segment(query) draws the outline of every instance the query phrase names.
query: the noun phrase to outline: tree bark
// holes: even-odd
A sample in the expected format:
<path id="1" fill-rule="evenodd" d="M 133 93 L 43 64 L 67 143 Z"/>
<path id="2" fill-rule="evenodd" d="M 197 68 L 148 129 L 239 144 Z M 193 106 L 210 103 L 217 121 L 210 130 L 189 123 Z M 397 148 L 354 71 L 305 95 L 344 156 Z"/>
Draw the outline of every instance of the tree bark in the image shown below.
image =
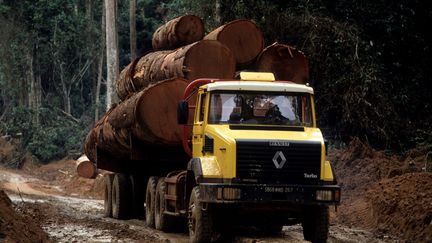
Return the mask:
<path id="1" fill-rule="evenodd" d="M 106 43 L 105 39 L 105 35 L 103 33 L 101 36 L 100 51 L 100 53 L 98 61 L 98 71 L 96 87 L 95 94 L 95 123 L 99 120 L 99 116 L 100 98 L 100 93 L 101 85 L 103 77 L 103 67 L 105 48 Z M 106 25 L 106 15 L 105 8 L 103 8 L 102 12 L 101 25 L 101 29 L 102 33 L 106 32 L 105 31 Z"/>
<path id="2" fill-rule="evenodd" d="M 235 71 L 235 61 L 231 52 L 228 48 L 217 41 L 203 40 L 172 51 L 165 51 L 153 52 L 133 62 L 123 69 L 117 82 L 117 93 L 122 100 L 132 93 L 137 92 L 146 87 L 152 83 L 166 79 L 177 77 L 185 78 L 190 81 L 200 78 L 233 78 Z"/>
<path id="3" fill-rule="evenodd" d="M 40 75 L 34 75 L 33 60 L 34 59 L 33 55 L 30 50 L 29 52 L 28 50 L 27 56 L 27 60 L 28 70 L 27 68 L 28 75 L 27 73 L 28 82 L 30 85 L 30 90 L 28 93 L 28 103 L 29 107 L 34 113 L 32 117 L 32 122 L 35 124 L 39 124 L 39 109 L 41 105 L 41 92 L 41 79 Z"/>
<path id="4" fill-rule="evenodd" d="M 118 101 L 118 99 L 115 90 L 115 80 L 117 79 L 119 71 L 119 65 L 118 52 L 117 37 L 116 14 L 116 10 L 117 0 L 105 0 L 106 22 L 106 44 L 107 66 L 107 111 L 114 104 Z"/>
<path id="5" fill-rule="evenodd" d="M 203 21 L 199 17 L 192 15 L 185 15 L 172 20 L 161 26 L 154 32 L 152 42 L 153 49 L 158 50 L 169 50 L 193 43 L 202 39 L 204 35 L 205 30 Z"/>
<path id="6" fill-rule="evenodd" d="M 222 19 L 221 4 L 221 0 L 215 0 L 215 20 L 217 24 L 218 25 L 222 25 Z"/>
<path id="7" fill-rule="evenodd" d="M 137 47 L 136 21 L 136 0 L 130 0 L 130 20 L 129 24 L 130 28 L 130 44 L 131 60 L 134 60 L 137 56 Z"/>
<path id="8" fill-rule="evenodd" d="M 252 63 L 260 53 L 264 46 L 263 36 L 260 30 L 253 21 L 246 20 L 236 20 L 219 27 L 204 37 L 205 40 L 217 40 L 228 47 L 233 53 L 237 64 L 243 66 Z"/>
<path id="9" fill-rule="evenodd" d="M 265 48 L 258 58 L 256 63 L 256 67 L 257 71 L 272 72 L 277 80 L 284 80 L 291 81 L 302 84 L 307 82 L 309 78 L 309 70 L 308 61 L 304 53 L 290 46 L 277 43 L 275 43 Z"/>
<path id="10" fill-rule="evenodd" d="M 135 94 L 118 105 L 110 109 L 99 121 L 87 136 L 85 143 L 85 153 L 91 161 L 96 162 L 97 148 L 116 157 L 120 157 L 129 158 L 131 151 L 131 136 L 147 144 L 177 145 L 181 143 L 182 139 L 182 127 L 177 124 L 177 102 L 182 98 L 184 90 L 189 82 L 180 78 L 175 78 L 153 84 L 140 92 Z"/>
<path id="11" fill-rule="evenodd" d="M 66 82 L 65 73 L 63 68 L 63 64 L 60 63 L 59 66 L 59 73 L 61 85 L 61 89 L 63 101 L 64 111 L 69 114 L 71 113 L 70 91 L 70 84 L 69 86 Z"/>
<path id="12" fill-rule="evenodd" d="M 100 92 L 102 80 L 103 71 L 104 49 L 102 49 L 102 53 L 101 53 L 99 58 L 98 59 L 98 68 L 97 81 L 95 93 L 95 123 L 99 120 L 99 116 L 100 98 Z"/>
<path id="13" fill-rule="evenodd" d="M 98 44 L 96 41 L 95 34 L 93 30 L 93 20 L 94 16 L 93 11 L 93 0 L 85 0 L 85 4 L 86 28 L 86 39 L 87 43 L 90 48 L 88 52 L 85 56 L 88 58 L 91 58 L 97 55 L 99 49 L 95 48 Z M 96 77 L 98 65 L 92 62 L 88 76 L 92 83 L 91 98 L 93 100 L 95 96 L 96 87 L 97 83 L 97 77 Z M 83 104 L 84 100 L 85 86 L 83 80 L 81 80 L 81 84 L 80 95 L 81 101 Z"/>

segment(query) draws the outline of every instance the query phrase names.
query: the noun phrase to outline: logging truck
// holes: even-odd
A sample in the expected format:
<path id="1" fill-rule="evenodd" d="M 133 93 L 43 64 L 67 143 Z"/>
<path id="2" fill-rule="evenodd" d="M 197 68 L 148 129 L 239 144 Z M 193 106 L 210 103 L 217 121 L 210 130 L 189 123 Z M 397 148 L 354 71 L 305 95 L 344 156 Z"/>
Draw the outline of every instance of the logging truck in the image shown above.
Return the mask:
<path id="1" fill-rule="evenodd" d="M 148 226 L 164 231 L 171 231 L 184 225 L 188 228 L 191 242 L 210 242 L 234 225 L 252 226 L 268 232 L 280 232 L 284 225 L 302 223 L 305 241 L 326 242 L 329 225 L 329 206 L 340 203 L 340 190 L 330 163 L 326 158 L 327 147 L 321 132 L 316 126 L 316 118 L 313 94 L 313 89 L 307 85 L 284 81 L 275 81 L 272 73 L 250 73 L 242 72 L 239 80 L 198 79 L 188 84 L 177 108 L 177 122 L 183 125 L 183 150 L 173 147 L 144 144 L 130 136 L 130 160 L 110 163 L 102 163 L 97 167 L 108 168 L 117 173 L 105 175 L 105 196 L 104 205 L 105 215 L 121 219 L 133 217 L 144 217 Z M 113 161 L 114 157 L 104 158 L 103 151 L 97 150 L 96 161 Z M 114 164 L 121 165 L 113 169 Z"/>

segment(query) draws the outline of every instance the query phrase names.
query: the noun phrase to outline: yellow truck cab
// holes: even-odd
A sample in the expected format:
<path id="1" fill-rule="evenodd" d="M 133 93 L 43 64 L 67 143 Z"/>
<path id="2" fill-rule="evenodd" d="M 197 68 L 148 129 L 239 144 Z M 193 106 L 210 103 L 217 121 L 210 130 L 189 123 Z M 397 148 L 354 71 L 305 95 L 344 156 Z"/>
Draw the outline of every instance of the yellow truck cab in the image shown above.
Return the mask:
<path id="1" fill-rule="evenodd" d="M 272 73 L 241 73 L 240 80 L 220 80 L 202 79 L 192 82 L 185 91 L 185 100 L 179 103 L 178 112 L 179 123 L 184 125 L 184 148 L 191 158 L 186 171 L 172 172 L 164 179 L 163 198 L 158 200 L 164 207 L 156 210 L 156 227 L 159 221 L 159 229 L 165 229 L 170 216 L 187 216 L 191 242 L 207 242 L 214 239 L 215 232 L 224 233 L 231 225 L 250 225 L 266 231 L 280 231 L 283 225 L 302 223 L 305 240 L 316 242 L 326 242 L 329 222 L 328 205 L 337 205 L 340 201 L 340 188 L 337 184 L 330 162 L 326 160 L 326 146 L 320 129 L 316 127 L 316 122 L 313 89 L 307 85 L 283 81 L 275 81 Z M 191 100 L 196 100 L 196 104 L 188 105 Z"/>

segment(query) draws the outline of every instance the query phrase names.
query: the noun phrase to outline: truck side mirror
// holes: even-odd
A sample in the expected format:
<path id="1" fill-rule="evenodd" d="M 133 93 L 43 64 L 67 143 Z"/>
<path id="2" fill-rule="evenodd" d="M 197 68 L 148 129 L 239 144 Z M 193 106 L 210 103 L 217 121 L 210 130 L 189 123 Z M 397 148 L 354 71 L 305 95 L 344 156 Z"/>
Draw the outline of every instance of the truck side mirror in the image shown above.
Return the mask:
<path id="1" fill-rule="evenodd" d="M 177 114 L 177 118 L 178 124 L 182 125 L 186 125 L 188 121 L 189 113 L 189 109 L 188 102 L 183 100 L 178 103 Z"/>

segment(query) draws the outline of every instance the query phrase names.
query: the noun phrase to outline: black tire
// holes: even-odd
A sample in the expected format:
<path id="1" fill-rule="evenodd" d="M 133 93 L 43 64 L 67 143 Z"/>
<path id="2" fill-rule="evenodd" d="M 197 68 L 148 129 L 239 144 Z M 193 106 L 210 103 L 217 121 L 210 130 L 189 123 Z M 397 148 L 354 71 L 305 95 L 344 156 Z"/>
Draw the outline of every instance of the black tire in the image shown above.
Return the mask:
<path id="1" fill-rule="evenodd" d="M 113 180 L 112 191 L 112 214 L 113 218 L 120 219 L 128 219 L 130 214 L 131 202 L 131 190 L 130 181 L 128 176 L 124 174 L 116 173 Z"/>
<path id="2" fill-rule="evenodd" d="M 206 208 L 203 207 L 203 203 L 201 201 L 201 197 L 199 187 L 194 187 L 191 193 L 189 204 L 188 215 L 188 222 L 190 242 L 195 243 L 210 242 L 211 240 L 213 228 L 213 223 L 211 218 L 211 214 L 208 207 Z"/>
<path id="3" fill-rule="evenodd" d="M 104 216 L 107 217 L 112 217 L 112 185 L 114 177 L 114 174 L 105 174 L 104 177 L 105 184 L 104 193 Z"/>
<path id="4" fill-rule="evenodd" d="M 144 184 L 142 178 L 136 175 L 132 175 L 130 176 L 132 195 L 132 203 L 133 213 L 132 211 L 131 216 L 132 218 L 143 219 L 145 216 L 144 199 L 145 193 L 145 189 Z"/>
<path id="5" fill-rule="evenodd" d="M 148 227 L 155 228 L 155 214 L 154 210 L 155 210 L 154 204 L 155 206 L 156 189 L 158 178 L 156 177 L 150 177 L 147 184 L 146 190 L 146 194 L 145 203 L 146 203 L 145 208 L 145 213 L 146 223 Z"/>
<path id="6" fill-rule="evenodd" d="M 165 184 L 164 178 L 160 178 L 158 182 L 157 187 L 155 202 L 155 228 L 157 229 L 165 232 L 169 232 L 173 230 L 173 223 L 174 217 L 170 215 L 164 214 L 166 205 L 165 202 L 166 182 Z"/>
<path id="7" fill-rule="evenodd" d="M 303 219 L 302 223 L 304 239 L 311 242 L 316 243 L 325 243 L 328 237 L 329 223 L 329 212 L 327 206 L 315 206 L 313 207 L 309 207 L 305 210 Z"/>

